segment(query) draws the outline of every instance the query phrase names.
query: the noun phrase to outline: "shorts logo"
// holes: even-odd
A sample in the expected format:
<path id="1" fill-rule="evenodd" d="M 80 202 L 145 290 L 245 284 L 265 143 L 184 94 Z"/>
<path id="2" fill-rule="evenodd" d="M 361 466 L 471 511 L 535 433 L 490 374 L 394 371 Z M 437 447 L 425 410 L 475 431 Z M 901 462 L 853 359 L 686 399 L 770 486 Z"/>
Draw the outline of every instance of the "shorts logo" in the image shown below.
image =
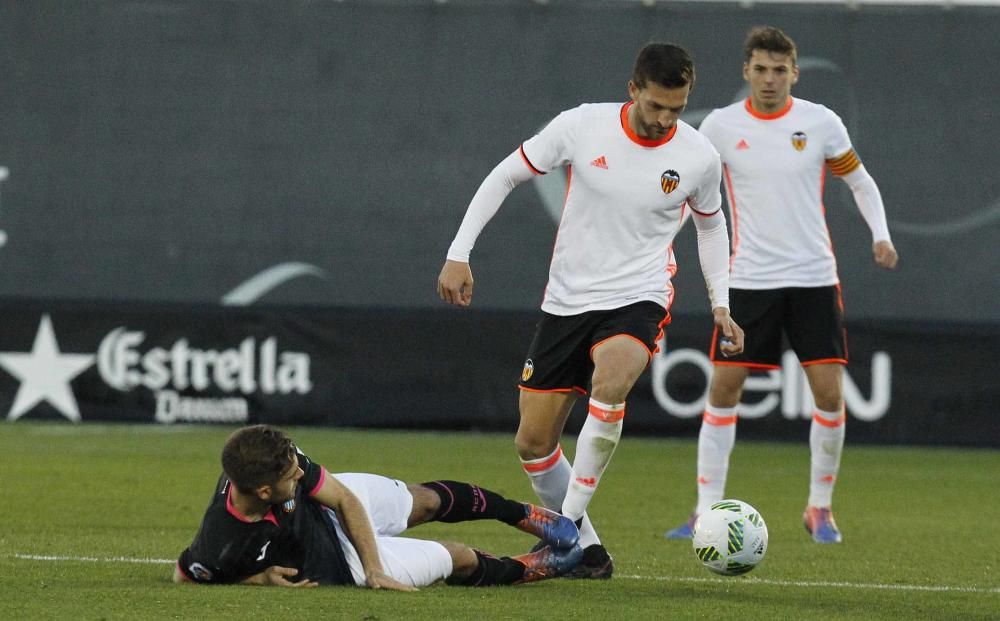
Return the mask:
<path id="1" fill-rule="evenodd" d="M 791 139 L 792 144 L 794 148 L 798 151 L 803 151 L 806 146 L 807 140 L 807 135 L 803 132 L 799 131 L 792 134 Z"/>
<path id="2" fill-rule="evenodd" d="M 524 365 L 521 376 L 521 381 L 525 382 L 529 380 L 533 374 L 534 367 L 533 366 L 533 362 L 531 359 L 527 359 Z"/>
<path id="3" fill-rule="evenodd" d="M 680 180 L 679 174 L 674 170 L 670 169 L 662 173 L 661 178 L 661 188 L 665 194 L 669 194 L 677 188 Z"/>
<path id="4" fill-rule="evenodd" d="M 203 581 L 210 581 L 213 576 L 212 572 L 200 563 L 196 562 L 190 565 L 188 569 L 190 573 L 196 580 Z"/>

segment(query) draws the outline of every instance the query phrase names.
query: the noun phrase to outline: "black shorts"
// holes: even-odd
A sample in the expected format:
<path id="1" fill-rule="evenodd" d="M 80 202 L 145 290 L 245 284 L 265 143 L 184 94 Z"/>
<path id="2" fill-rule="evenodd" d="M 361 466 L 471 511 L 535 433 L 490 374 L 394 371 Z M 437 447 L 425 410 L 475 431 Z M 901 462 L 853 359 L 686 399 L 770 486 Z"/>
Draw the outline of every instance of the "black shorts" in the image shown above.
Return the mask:
<path id="1" fill-rule="evenodd" d="M 663 327 L 670 322 L 670 314 L 656 302 L 643 301 L 616 309 L 586 312 L 570 316 L 559 316 L 546 313 L 538 324 L 523 368 L 519 385 L 524 390 L 544 392 L 564 392 L 575 391 L 587 394 L 594 368 L 591 352 L 600 343 L 614 336 L 627 335 L 642 343 L 652 355 L 658 350 L 657 343 L 663 334 Z"/>
<path id="2" fill-rule="evenodd" d="M 783 332 L 802 365 L 825 363 L 847 364 L 846 332 L 843 325 L 843 304 L 839 285 L 810 288 L 786 288 L 763 290 L 730 289 L 730 308 L 732 317 L 745 333 L 745 348 L 742 354 L 729 357 L 723 356 L 718 347 L 720 336 L 717 327 L 713 335 L 710 357 L 714 363 L 769 369 L 780 368 L 783 349 Z"/>

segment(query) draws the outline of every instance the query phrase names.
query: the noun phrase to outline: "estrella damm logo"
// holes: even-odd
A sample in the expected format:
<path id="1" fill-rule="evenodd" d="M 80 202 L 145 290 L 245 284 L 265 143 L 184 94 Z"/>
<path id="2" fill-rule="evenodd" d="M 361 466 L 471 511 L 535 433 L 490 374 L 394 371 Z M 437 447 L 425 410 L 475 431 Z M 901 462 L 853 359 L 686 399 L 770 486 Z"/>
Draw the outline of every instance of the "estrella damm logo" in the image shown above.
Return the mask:
<path id="1" fill-rule="evenodd" d="M 521 376 L 521 381 L 525 382 L 529 380 L 533 374 L 533 362 L 531 359 L 527 359 L 524 365 Z"/>
<path id="2" fill-rule="evenodd" d="M 662 173 L 661 178 L 661 188 L 665 194 L 669 194 L 677 188 L 680 180 L 679 174 L 674 170 L 670 169 Z"/>
<path id="3" fill-rule="evenodd" d="M 806 145 L 807 141 L 807 137 L 805 133 L 800 131 L 794 132 L 791 137 L 791 141 L 794 148 L 798 151 L 803 151 Z"/>

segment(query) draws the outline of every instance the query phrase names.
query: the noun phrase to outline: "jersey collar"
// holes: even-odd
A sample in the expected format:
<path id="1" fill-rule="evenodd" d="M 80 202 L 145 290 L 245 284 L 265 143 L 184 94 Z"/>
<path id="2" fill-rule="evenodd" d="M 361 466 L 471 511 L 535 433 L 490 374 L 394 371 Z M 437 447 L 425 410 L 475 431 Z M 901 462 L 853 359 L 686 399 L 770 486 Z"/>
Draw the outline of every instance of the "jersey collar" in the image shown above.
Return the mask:
<path id="1" fill-rule="evenodd" d="M 749 96 L 745 101 L 745 108 L 750 115 L 761 120 L 775 120 L 787 114 L 791 110 L 793 103 L 793 98 L 789 95 L 786 105 L 781 109 L 773 113 L 768 114 L 757 111 L 753 107 Z"/>
<path id="2" fill-rule="evenodd" d="M 643 138 L 637 135 L 632 129 L 628 121 L 628 111 L 634 103 L 631 99 L 623 105 L 620 112 L 620 117 L 622 128 L 629 139 L 640 146 L 647 147 L 656 147 L 664 145 L 672 139 L 676 133 L 677 129 L 676 123 L 663 138 L 656 140 Z"/>
<path id="3" fill-rule="evenodd" d="M 232 488 L 231 483 L 226 495 L 226 511 L 239 520 L 246 523 L 254 523 L 255 521 L 240 513 L 232 503 L 231 494 Z M 269 508 L 268 512 L 264 515 L 263 520 L 269 521 L 278 527 L 278 523 L 277 519 L 273 513 L 273 508 Z"/>

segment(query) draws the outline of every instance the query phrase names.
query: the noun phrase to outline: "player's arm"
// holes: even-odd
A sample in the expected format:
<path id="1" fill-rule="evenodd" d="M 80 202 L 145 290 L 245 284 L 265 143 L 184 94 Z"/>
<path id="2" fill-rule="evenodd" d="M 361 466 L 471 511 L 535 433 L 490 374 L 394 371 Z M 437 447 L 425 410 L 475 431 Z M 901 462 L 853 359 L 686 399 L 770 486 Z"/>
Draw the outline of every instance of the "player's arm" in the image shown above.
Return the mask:
<path id="1" fill-rule="evenodd" d="M 889 236 L 889 227 L 885 218 L 885 206 L 882 202 L 882 196 L 875 181 L 865 168 L 854 149 L 848 149 L 847 151 L 826 161 L 832 173 L 843 180 L 851 190 L 854 197 L 854 202 L 872 233 L 872 250 L 877 265 L 886 269 L 895 269 L 899 258 Z"/>
<path id="2" fill-rule="evenodd" d="M 523 156 L 520 147 L 497 165 L 485 179 L 471 201 L 458 232 L 449 249 L 446 261 L 439 276 L 437 289 L 441 299 L 449 303 L 461 306 L 471 305 L 473 286 L 473 279 L 469 261 L 471 251 L 479 235 L 498 210 L 505 199 L 516 186 L 529 179 L 535 174 Z"/>
<path id="3" fill-rule="evenodd" d="M 404 591 L 417 591 L 414 587 L 400 583 L 387 575 L 381 563 L 373 529 L 363 505 L 352 492 L 333 476 L 326 474 L 319 488 L 311 493 L 314 499 L 335 511 L 344 530 L 357 552 L 365 572 L 367 586 L 374 589 L 383 588 Z"/>
<path id="4" fill-rule="evenodd" d="M 727 356 L 742 353 L 744 345 L 744 333 L 730 315 L 729 306 L 729 240 L 727 224 L 722 208 L 721 186 L 721 161 L 717 153 L 713 152 L 714 156 L 703 177 L 702 182 L 694 194 L 688 197 L 688 204 L 693 211 L 692 219 L 696 227 L 699 257 L 712 308 L 714 322 L 725 338 L 720 345 L 722 353 Z"/>
<path id="5" fill-rule="evenodd" d="M 729 241 L 727 225 L 721 207 L 713 213 L 706 215 L 695 211 L 692 217 L 697 233 L 699 258 L 711 303 L 714 322 L 726 339 L 720 345 L 722 353 L 727 356 L 738 354 L 744 350 L 744 332 L 729 314 Z"/>

